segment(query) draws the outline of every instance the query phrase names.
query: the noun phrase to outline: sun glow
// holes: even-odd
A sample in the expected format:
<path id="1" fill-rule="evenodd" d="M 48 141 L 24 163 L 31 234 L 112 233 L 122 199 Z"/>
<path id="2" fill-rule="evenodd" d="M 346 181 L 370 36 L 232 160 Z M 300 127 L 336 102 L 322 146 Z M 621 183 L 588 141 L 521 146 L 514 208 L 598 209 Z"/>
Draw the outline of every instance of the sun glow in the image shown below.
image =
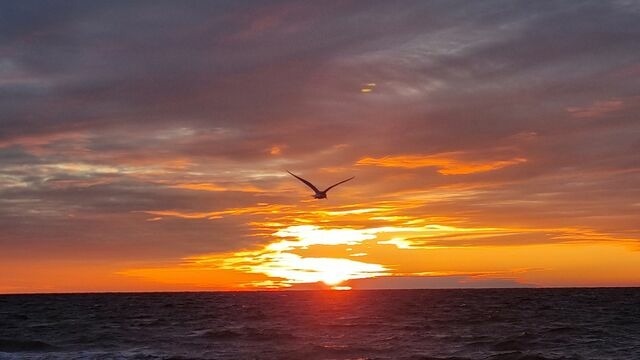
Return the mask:
<path id="1" fill-rule="evenodd" d="M 294 254 L 286 253 L 281 253 L 272 260 L 253 266 L 251 271 L 267 274 L 269 277 L 286 279 L 288 283 L 292 284 L 299 283 L 314 283 L 321 282 L 329 286 L 335 286 L 347 280 L 366 278 L 383 275 L 386 269 L 382 266 L 377 264 L 371 264 L 347 259 L 335 258 L 305 258 Z"/>
<path id="2" fill-rule="evenodd" d="M 182 263 L 171 269 L 156 268 L 127 270 L 122 274 L 172 282 L 201 284 L 213 281 L 222 288 L 247 289 L 305 289 L 330 288 L 336 290 L 391 284 L 395 286 L 425 286 L 423 284 L 440 284 L 436 278 L 452 277 L 450 281 L 463 281 L 457 285 L 482 283 L 488 286 L 498 286 L 502 284 L 538 284 L 540 278 L 551 285 L 556 277 L 563 279 L 564 273 L 559 271 L 568 261 L 547 262 L 552 253 L 561 253 L 564 242 L 591 244 L 603 241 L 632 241 L 627 237 L 618 237 L 592 229 L 567 227 L 522 227 L 469 225 L 448 217 L 423 217 L 412 214 L 416 206 L 412 198 L 404 202 L 386 202 L 326 209 L 312 206 L 308 209 L 298 210 L 291 206 L 260 203 L 244 208 L 235 208 L 197 213 L 185 213 L 172 210 L 144 212 L 155 216 L 148 221 L 154 223 L 168 221 L 172 218 L 190 220 L 221 218 L 235 216 L 252 216 L 257 218 L 248 224 L 255 230 L 255 236 L 264 237 L 266 241 L 260 246 L 232 252 L 204 254 L 183 259 Z M 573 266 L 578 266 L 580 256 L 573 253 Z M 540 238 L 554 243 L 539 247 Z M 592 256 L 592 252 L 584 252 L 584 257 Z M 542 252 L 545 256 L 531 256 Z M 521 246 L 513 246 L 514 241 Z M 525 256 L 519 253 L 526 250 Z"/>
<path id="3" fill-rule="evenodd" d="M 306 257 L 292 252 L 299 250 L 303 250 L 313 246 L 320 245 L 332 247 L 359 244 L 367 240 L 375 239 L 375 235 L 352 229 L 324 229 L 309 225 L 300 225 L 288 227 L 277 231 L 272 235 L 284 239 L 266 245 L 262 250 L 236 253 L 232 257 L 224 259 L 224 268 L 251 273 L 263 274 L 273 279 L 283 279 L 273 282 L 274 287 L 289 287 L 296 284 L 321 282 L 329 286 L 334 287 L 348 280 L 368 278 L 387 275 L 387 268 L 379 264 L 370 263 L 335 257 Z M 262 286 L 262 283 L 255 283 L 254 286 Z"/>

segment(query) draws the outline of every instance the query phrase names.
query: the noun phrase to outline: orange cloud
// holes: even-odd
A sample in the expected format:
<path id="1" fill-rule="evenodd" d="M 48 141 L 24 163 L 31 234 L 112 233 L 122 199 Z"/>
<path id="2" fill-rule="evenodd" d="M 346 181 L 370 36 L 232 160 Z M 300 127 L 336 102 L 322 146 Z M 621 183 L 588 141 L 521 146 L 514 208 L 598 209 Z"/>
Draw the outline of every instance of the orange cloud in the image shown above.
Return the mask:
<path id="1" fill-rule="evenodd" d="M 78 132 L 65 132 L 61 133 L 49 133 L 41 135 L 21 136 L 6 140 L 0 141 L 0 148 L 16 145 L 22 146 L 29 149 L 40 149 L 40 147 L 59 141 L 63 141 L 67 142 L 72 141 L 85 141 L 87 137 L 86 134 Z"/>
<path id="2" fill-rule="evenodd" d="M 437 167 L 439 173 L 445 175 L 460 175 L 477 173 L 495 170 L 514 165 L 526 162 L 528 159 L 518 157 L 507 160 L 489 161 L 464 161 L 455 159 L 462 154 L 458 152 L 450 152 L 431 155 L 410 155 L 388 156 L 379 158 L 367 157 L 361 159 L 356 162 L 356 165 L 361 165 L 402 168 L 411 169 L 425 167 Z"/>
<path id="3" fill-rule="evenodd" d="M 242 215 L 249 214 L 253 215 L 268 214 L 273 214 L 278 213 L 282 210 L 289 207 L 282 205 L 270 205 L 261 203 L 254 206 L 239 208 L 232 208 L 218 211 L 202 212 L 183 212 L 175 210 L 166 210 L 144 211 L 144 213 L 159 216 L 164 216 L 188 219 L 213 219 L 220 218 L 226 215 Z"/>
<path id="4" fill-rule="evenodd" d="M 119 274 L 152 279 L 157 282 L 182 283 L 185 275 L 203 273 L 209 270 L 213 278 L 225 273 L 234 278 L 244 277 L 244 279 L 235 282 L 234 287 L 247 288 L 286 288 L 296 284 L 323 283 L 334 288 L 346 280 L 361 279 L 389 275 L 388 268 L 379 264 L 353 260 L 337 256 L 303 256 L 293 252 L 298 249 L 306 249 L 313 246 L 336 246 L 348 244 L 358 244 L 376 237 L 354 229 L 325 229 L 314 226 L 289 226 L 271 234 L 277 240 L 258 249 L 228 253 L 199 255 L 183 259 L 183 263 L 166 267 L 132 269 L 122 270 Z"/>
<path id="5" fill-rule="evenodd" d="M 269 153 L 272 155 L 279 155 L 281 154 L 282 150 L 281 148 L 277 146 L 274 146 L 270 148 Z"/>
<path id="6" fill-rule="evenodd" d="M 373 91 L 375 89 L 376 85 L 375 83 L 369 83 L 362 86 L 363 87 L 359 90 L 363 93 L 369 93 Z"/>
<path id="7" fill-rule="evenodd" d="M 256 187 L 249 185 L 221 185 L 213 183 L 182 183 L 180 184 L 172 185 L 168 187 L 183 189 L 200 191 L 221 192 L 227 191 L 248 192 L 262 192 L 262 190 Z"/>

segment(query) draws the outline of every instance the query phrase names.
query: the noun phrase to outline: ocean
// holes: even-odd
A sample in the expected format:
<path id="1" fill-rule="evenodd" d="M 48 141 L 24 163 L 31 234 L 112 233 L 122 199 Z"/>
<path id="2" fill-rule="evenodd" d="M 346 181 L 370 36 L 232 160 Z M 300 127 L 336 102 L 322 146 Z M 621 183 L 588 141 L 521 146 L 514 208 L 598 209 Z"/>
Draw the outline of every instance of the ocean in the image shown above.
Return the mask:
<path id="1" fill-rule="evenodd" d="M 292 359 L 303 360 L 326 359 L 395 359 L 418 360 L 454 359 L 529 360 L 560 359 L 640 359 L 640 288 L 581 288 L 577 289 L 491 289 L 243 292 L 0 295 L 0 359 Z"/>

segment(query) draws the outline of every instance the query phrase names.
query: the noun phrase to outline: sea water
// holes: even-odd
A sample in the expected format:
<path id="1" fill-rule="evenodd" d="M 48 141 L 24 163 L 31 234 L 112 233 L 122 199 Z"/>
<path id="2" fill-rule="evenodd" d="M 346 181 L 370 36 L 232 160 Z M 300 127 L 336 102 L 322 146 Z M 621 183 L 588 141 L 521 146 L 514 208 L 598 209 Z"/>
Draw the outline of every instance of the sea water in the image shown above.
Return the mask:
<path id="1" fill-rule="evenodd" d="M 337 359 L 404 359 L 409 360 L 462 359 L 512 359 L 527 360 L 560 359 L 640 359 L 640 288 L 596 288 L 592 289 L 520 289 L 332 291 L 235 292 L 112 294 L 0 295 L 0 359 Z"/>

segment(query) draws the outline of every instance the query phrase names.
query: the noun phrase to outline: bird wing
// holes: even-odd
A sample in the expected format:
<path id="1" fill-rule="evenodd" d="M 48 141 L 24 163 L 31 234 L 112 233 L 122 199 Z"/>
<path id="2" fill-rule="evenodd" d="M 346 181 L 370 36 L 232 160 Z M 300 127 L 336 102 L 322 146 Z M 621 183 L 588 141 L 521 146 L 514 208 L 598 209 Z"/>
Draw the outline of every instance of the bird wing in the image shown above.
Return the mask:
<path id="1" fill-rule="evenodd" d="M 288 173 L 296 178 L 305 184 L 313 190 L 314 192 L 319 193 L 321 192 L 313 185 L 313 184 L 306 180 L 294 174 L 287 170 Z"/>
<path id="2" fill-rule="evenodd" d="M 331 189 L 339 185 L 355 178 L 355 176 L 352 177 L 347 179 L 339 182 L 335 184 L 331 185 L 331 186 L 324 190 L 325 193 L 329 191 Z"/>

